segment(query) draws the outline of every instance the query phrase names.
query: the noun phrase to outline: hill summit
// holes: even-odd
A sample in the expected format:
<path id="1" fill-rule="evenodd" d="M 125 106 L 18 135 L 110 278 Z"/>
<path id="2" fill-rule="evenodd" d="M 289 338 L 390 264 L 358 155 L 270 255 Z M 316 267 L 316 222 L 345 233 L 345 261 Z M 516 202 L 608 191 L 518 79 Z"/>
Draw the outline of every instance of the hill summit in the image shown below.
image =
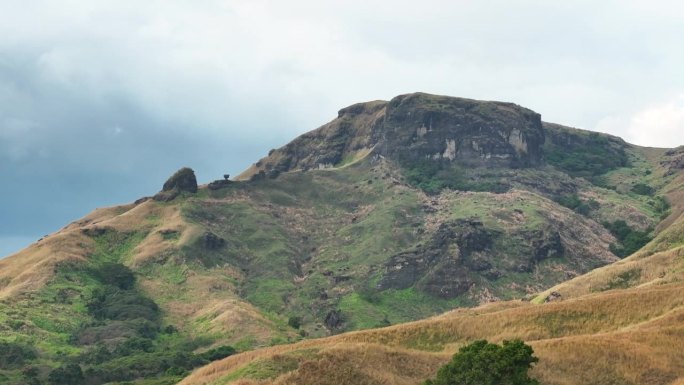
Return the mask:
<path id="1" fill-rule="evenodd" d="M 426 159 L 456 161 L 471 167 L 503 166 L 524 167 L 541 164 L 543 159 L 544 132 L 539 114 L 511 103 L 492 102 L 417 93 L 394 97 L 390 102 L 378 101 L 354 104 L 339 111 L 338 118 L 314 131 L 304 134 L 282 148 L 272 151 L 269 156 L 261 160 L 244 176 L 263 171 L 268 174 L 299 170 L 329 168 L 367 153 L 386 157 L 401 162 L 413 162 Z"/>
<path id="2" fill-rule="evenodd" d="M 525 315 L 538 306 L 528 301 L 556 303 L 582 294 L 597 295 L 615 289 L 678 282 L 682 271 L 675 253 L 659 254 L 681 244 L 681 216 L 684 206 L 681 149 L 657 149 L 634 146 L 617 137 L 543 122 L 540 115 L 517 105 L 415 93 L 346 107 L 330 122 L 269 153 L 233 181 L 227 178 L 198 186 L 193 170 L 185 168 L 173 175 L 154 199 L 142 198 L 128 205 L 99 209 L 0 262 L 0 344 L 0 380 L 15 385 L 72 375 L 92 385 L 155 378 L 162 383 L 178 382 L 188 370 L 231 353 L 258 347 L 417 320 L 459 307 L 486 306 L 491 302 L 513 300 Z M 548 306 L 534 322 L 549 326 L 549 336 L 555 336 L 558 315 Z M 544 338 L 534 326 L 524 337 Z M 663 261 L 669 268 L 654 268 L 648 261 Z M 615 330 L 609 321 L 593 331 Z M 426 343 L 422 337 L 401 344 Z M 580 320 L 583 329 L 594 325 Z"/>

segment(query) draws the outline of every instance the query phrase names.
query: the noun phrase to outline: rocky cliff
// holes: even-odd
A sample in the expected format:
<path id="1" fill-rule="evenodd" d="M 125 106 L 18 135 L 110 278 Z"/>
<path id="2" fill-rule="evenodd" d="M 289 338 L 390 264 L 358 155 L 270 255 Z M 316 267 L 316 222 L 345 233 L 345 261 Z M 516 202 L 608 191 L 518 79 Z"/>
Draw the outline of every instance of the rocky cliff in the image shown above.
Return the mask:
<path id="1" fill-rule="evenodd" d="M 379 155 L 404 163 L 428 160 L 454 162 L 467 167 L 484 167 L 501 166 L 517 168 L 538 165 L 543 162 L 544 132 L 539 114 L 511 103 L 493 102 L 418 93 L 396 96 L 390 102 L 378 101 L 356 104 L 340 110 L 336 119 L 321 127 L 303 135 L 281 148 L 272 151 L 240 177 L 245 178 L 263 171 L 267 176 L 289 171 L 339 167 L 368 154 Z"/>

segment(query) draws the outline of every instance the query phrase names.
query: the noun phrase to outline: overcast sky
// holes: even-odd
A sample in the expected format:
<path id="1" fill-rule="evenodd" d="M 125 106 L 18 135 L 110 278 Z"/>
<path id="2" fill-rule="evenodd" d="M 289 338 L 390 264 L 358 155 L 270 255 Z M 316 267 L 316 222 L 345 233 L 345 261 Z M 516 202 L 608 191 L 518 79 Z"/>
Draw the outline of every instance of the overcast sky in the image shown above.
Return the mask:
<path id="1" fill-rule="evenodd" d="M 679 1 L 398 1 L 361 1 L 161 0 L 155 1 L 91 0 L 31 1 L 0 0 L 0 255 L 9 254 L 98 207 L 127 202 L 156 192 L 168 176 L 183 165 L 194 168 L 201 183 L 243 170 L 271 149 L 334 118 L 338 109 L 355 102 L 387 98 L 414 91 L 514 102 L 540 112 L 544 120 L 614 134 L 639 145 L 671 147 L 684 143 L 684 8 Z"/>

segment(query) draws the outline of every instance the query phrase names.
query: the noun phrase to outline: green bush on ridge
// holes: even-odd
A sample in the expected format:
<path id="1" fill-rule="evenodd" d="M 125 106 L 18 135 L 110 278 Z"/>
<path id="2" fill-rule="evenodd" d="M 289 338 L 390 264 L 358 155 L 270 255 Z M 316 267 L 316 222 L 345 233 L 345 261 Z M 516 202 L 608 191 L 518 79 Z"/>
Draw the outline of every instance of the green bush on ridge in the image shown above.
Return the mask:
<path id="1" fill-rule="evenodd" d="M 502 345 L 491 344 L 484 340 L 479 340 L 461 348 L 453 357 L 451 361 L 440 368 L 435 378 L 425 381 L 424 385 L 458 385 L 462 384 L 483 385 L 539 385 L 538 381 L 530 378 L 527 373 L 534 363 L 539 361 L 533 354 L 533 349 L 520 340 L 504 341 Z"/>

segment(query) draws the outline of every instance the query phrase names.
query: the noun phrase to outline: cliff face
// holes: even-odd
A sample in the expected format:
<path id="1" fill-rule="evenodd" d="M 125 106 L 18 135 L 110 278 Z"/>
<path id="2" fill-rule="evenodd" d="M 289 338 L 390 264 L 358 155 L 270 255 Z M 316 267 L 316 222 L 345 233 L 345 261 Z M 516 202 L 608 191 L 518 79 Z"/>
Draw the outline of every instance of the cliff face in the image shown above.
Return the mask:
<path id="1" fill-rule="evenodd" d="M 508 103 L 478 101 L 467 99 L 419 94 L 397 96 L 388 103 L 385 120 L 374 133 L 375 141 L 381 145 L 380 153 L 395 159 L 411 161 L 426 159 L 456 161 L 462 164 L 475 167 L 490 166 L 525 167 L 540 164 L 543 158 L 541 148 L 544 142 L 544 134 L 541 123 L 541 116 L 533 111 Z"/>
<path id="2" fill-rule="evenodd" d="M 282 148 L 273 151 L 240 177 L 245 178 L 262 171 L 267 174 L 298 170 L 336 167 L 371 153 L 402 162 L 426 160 L 456 162 L 467 167 L 527 167 L 541 164 L 543 160 L 544 131 L 542 127 L 540 114 L 510 103 L 480 101 L 419 93 L 396 96 L 390 102 L 378 101 L 356 104 L 340 110 L 336 119 L 317 129 L 301 136 Z"/>

